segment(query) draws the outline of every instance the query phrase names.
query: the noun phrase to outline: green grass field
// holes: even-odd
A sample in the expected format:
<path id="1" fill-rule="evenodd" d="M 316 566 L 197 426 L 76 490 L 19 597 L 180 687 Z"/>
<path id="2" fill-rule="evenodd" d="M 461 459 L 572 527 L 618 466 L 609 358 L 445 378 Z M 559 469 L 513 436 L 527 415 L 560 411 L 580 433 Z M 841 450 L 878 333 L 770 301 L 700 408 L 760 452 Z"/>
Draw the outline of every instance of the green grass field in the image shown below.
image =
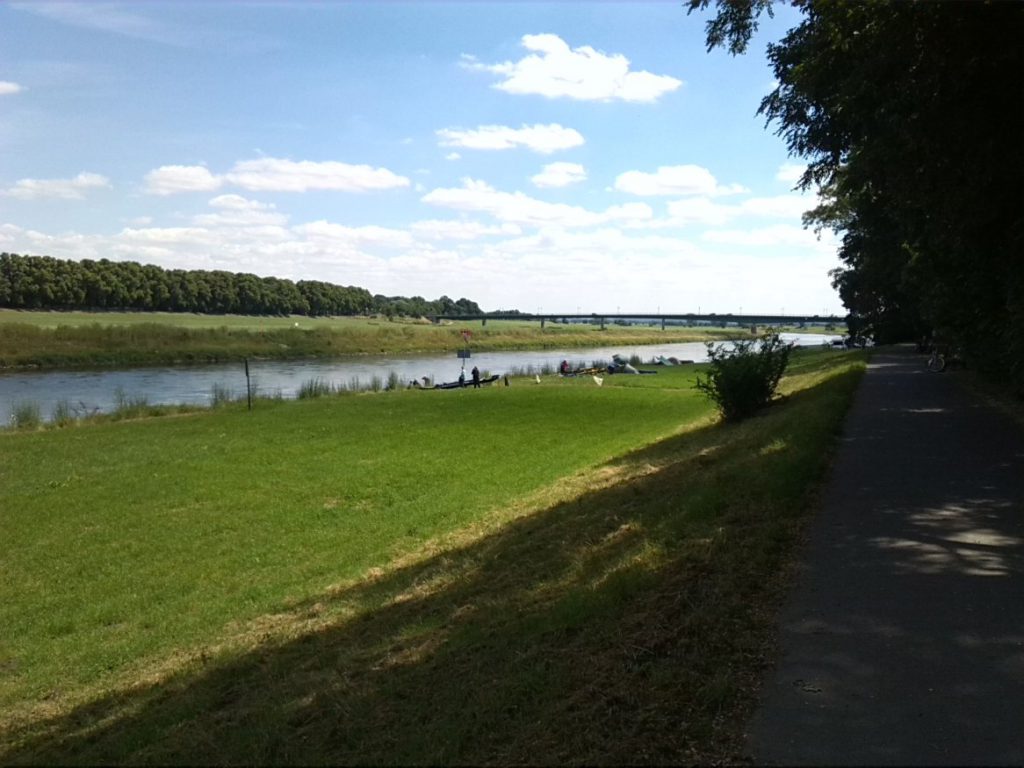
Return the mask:
<path id="1" fill-rule="evenodd" d="M 103 313 L 0 310 L 0 368 L 135 365 L 241 360 L 246 357 L 288 359 L 366 354 L 450 351 L 465 345 L 461 331 L 471 331 L 473 348 L 480 351 L 666 343 L 734 338 L 747 332 L 740 329 L 653 327 L 607 325 L 604 331 L 597 326 L 547 323 L 542 330 L 538 322 L 499 321 L 432 324 L 424 321 L 353 318 L 266 317 L 161 313 Z"/>
<path id="2" fill-rule="evenodd" d="M 765 648 L 785 569 L 864 361 L 858 353 L 795 354 L 783 401 L 746 423 L 723 427 L 694 390 L 692 365 L 642 377 L 610 376 L 600 388 L 588 378 L 449 392 L 402 391 L 261 404 L 252 414 L 236 406 L 200 413 L 0 435 L 0 563 L 0 763 L 411 763 L 688 762 L 732 756 Z"/>

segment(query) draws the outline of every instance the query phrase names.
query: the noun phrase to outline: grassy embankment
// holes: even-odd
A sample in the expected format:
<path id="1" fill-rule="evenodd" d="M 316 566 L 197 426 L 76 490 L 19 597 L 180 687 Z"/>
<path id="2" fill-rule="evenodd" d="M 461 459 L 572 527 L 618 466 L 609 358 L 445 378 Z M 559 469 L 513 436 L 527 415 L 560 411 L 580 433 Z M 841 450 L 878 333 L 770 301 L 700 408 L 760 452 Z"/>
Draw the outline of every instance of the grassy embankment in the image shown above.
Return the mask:
<path id="1" fill-rule="evenodd" d="M 461 330 L 471 330 L 473 349 L 480 351 L 646 344 L 723 339 L 746 335 L 743 329 L 650 327 L 607 325 L 603 332 L 598 326 L 548 323 L 542 331 L 538 322 L 496 321 L 434 325 L 427 322 L 361 318 L 339 318 L 216 316 L 164 313 L 29 312 L 0 309 L 0 368 L 28 366 L 51 367 L 133 365 L 240 360 L 246 357 L 292 359 L 367 354 L 449 351 L 464 346 Z"/>
<path id="2" fill-rule="evenodd" d="M 0 435 L 0 514 L 2 518 L 0 608 L 0 763 L 553 763 L 690 762 L 732 757 L 767 647 L 784 576 L 864 361 L 861 353 L 806 352 L 794 355 L 783 401 L 743 425 L 720 425 L 692 387 L 694 367 L 667 369 L 653 377 L 608 376 L 600 389 L 589 378 L 450 392 L 404 391 L 263 404 L 251 414 L 236 406 L 198 414 Z"/>

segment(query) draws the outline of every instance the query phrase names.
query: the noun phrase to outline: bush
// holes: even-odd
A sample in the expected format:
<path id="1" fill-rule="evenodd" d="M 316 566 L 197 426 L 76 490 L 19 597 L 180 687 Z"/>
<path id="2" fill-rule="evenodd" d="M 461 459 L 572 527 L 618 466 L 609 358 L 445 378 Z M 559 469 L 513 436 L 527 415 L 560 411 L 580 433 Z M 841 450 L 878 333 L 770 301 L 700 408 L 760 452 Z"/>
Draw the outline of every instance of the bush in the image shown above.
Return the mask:
<path id="1" fill-rule="evenodd" d="M 16 429 L 34 429 L 39 427 L 42 423 L 40 407 L 35 401 L 19 401 L 12 406 L 10 417 L 10 425 Z"/>
<path id="2" fill-rule="evenodd" d="M 228 386 L 221 383 L 214 383 L 211 392 L 211 407 L 215 408 L 233 402 L 235 398 L 234 393 Z"/>
<path id="3" fill-rule="evenodd" d="M 777 333 L 769 332 L 755 340 L 736 341 L 731 348 L 720 345 L 716 347 L 711 343 L 707 344 L 710 370 L 706 378 L 697 377 L 696 387 L 715 403 L 725 420 L 736 421 L 746 418 L 765 406 L 771 401 L 780 379 L 788 364 L 792 344 L 784 344 Z"/>
<path id="4" fill-rule="evenodd" d="M 316 378 L 305 381 L 301 384 L 297 393 L 297 399 L 315 398 L 335 394 L 339 389 L 334 386 L 329 382 L 320 378 Z"/>
<path id="5" fill-rule="evenodd" d="M 75 415 L 74 410 L 68 400 L 64 399 L 57 402 L 54 406 L 50 422 L 60 427 L 69 426 L 75 422 Z"/>

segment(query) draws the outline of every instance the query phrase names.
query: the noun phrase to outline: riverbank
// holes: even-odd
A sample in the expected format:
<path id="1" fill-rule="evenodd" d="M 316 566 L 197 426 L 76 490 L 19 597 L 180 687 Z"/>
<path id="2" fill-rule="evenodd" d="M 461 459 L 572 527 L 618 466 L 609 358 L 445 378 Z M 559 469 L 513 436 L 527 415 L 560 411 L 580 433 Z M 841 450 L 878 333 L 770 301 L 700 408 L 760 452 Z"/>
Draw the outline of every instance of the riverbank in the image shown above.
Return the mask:
<path id="1" fill-rule="evenodd" d="M 276 360 L 330 358 L 348 355 L 421 353 L 453 351 L 467 345 L 462 331 L 470 331 L 469 344 L 474 351 L 488 351 L 591 347 L 723 340 L 749 336 L 749 328 L 699 328 L 620 326 L 608 323 L 603 331 L 599 326 L 553 323 L 510 321 L 434 324 L 428 322 L 362 318 L 274 318 L 227 316 L 178 315 L 170 313 L 128 313 L 34 312 L 0 310 L 0 369 L 94 367 L 164 365 L 240 361 L 246 358 Z"/>
<path id="2" fill-rule="evenodd" d="M 0 654 L 0 763 L 482 763 L 703 762 L 732 757 L 763 658 L 786 564 L 808 514 L 864 361 L 862 353 L 796 352 L 779 403 L 743 425 L 720 425 L 693 386 L 694 366 L 666 369 L 655 376 L 564 379 L 518 380 L 510 387 L 430 393 L 405 390 L 263 404 L 250 414 L 241 403 L 198 414 L 0 435 L 7 530 L 0 551 L 9 578 L 0 585 L 0 623 L 7 628 Z"/>

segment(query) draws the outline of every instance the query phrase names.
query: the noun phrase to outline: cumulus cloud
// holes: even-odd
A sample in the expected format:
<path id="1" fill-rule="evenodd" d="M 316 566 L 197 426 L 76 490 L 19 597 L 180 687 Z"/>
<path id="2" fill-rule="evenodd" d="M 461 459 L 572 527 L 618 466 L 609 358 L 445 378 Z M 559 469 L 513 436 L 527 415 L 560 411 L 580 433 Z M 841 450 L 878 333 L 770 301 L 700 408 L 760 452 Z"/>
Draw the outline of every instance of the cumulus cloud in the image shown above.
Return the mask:
<path id="1" fill-rule="evenodd" d="M 202 214 L 194 217 L 193 222 L 200 226 L 241 226 L 245 227 L 260 226 L 270 226 L 277 227 L 285 225 L 288 219 L 286 215 L 276 211 L 274 205 L 248 199 L 237 194 L 224 194 L 211 199 L 208 204 L 218 212 L 210 214 Z"/>
<path id="2" fill-rule="evenodd" d="M 746 230 L 711 230 L 702 234 L 702 240 L 709 243 L 761 248 L 784 247 L 806 249 L 807 252 L 818 252 L 835 253 L 840 241 L 832 232 L 824 232 L 819 235 L 803 227 L 785 224 L 771 226 Z"/>
<path id="3" fill-rule="evenodd" d="M 26 200 L 45 199 L 84 199 L 86 191 L 111 187 L 110 180 L 100 174 L 83 172 L 70 179 L 35 179 L 27 178 L 18 180 L 12 187 L 0 191 L 0 195 Z"/>
<path id="4" fill-rule="evenodd" d="M 165 165 L 147 174 L 145 191 L 151 194 L 167 195 L 185 192 L 213 191 L 227 184 L 251 191 L 273 191 L 304 192 L 314 190 L 347 191 L 369 191 L 408 187 L 410 180 L 387 169 L 332 161 L 296 161 L 274 158 L 261 158 L 236 162 L 229 172 L 219 175 L 211 173 L 205 166 Z"/>
<path id="5" fill-rule="evenodd" d="M 492 64 L 479 63 L 474 56 L 463 55 L 462 65 L 470 69 L 496 74 L 503 78 L 492 87 L 514 94 L 534 94 L 554 98 L 564 97 L 578 100 L 644 102 L 655 102 L 663 95 L 679 88 L 684 82 L 674 77 L 630 69 L 630 60 L 621 54 L 608 55 L 589 46 L 572 48 L 556 34 L 527 34 L 522 37 L 521 44 L 530 54 L 517 61 Z"/>
<path id="6" fill-rule="evenodd" d="M 677 195 L 692 195 L 719 196 L 736 194 L 748 191 L 739 184 L 720 185 L 710 171 L 700 166 L 690 164 L 674 166 L 661 166 L 653 174 L 635 170 L 622 173 L 616 178 L 615 186 L 617 190 L 640 196 Z"/>
<path id="7" fill-rule="evenodd" d="M 707 197 L 693 197 L 672 201 L 667 204 L 669 219 L 660 225 L 677 226 L 700 225 L 718 227 L 738 219 L 752 217 L 774 219 L 784 219 L 800 221 L 802 214 L 816 204 L 816 197 L 790 194 L 771 197 L 755 197 L 733 204 L 721 204 Z"/>
<path id="8" fill-rule="evenodd" d="M 785 163 L 779 167 L 775 178 L 780 181 L 788 183 L 792 185 L 797 183 L 807 167 L 805 164 L 789 163 Z"/>
<path id="9" fill-rule="evenodd" d="M 0 96 L 16 94 L 24 90 L 24 87 L 14 82 L 0 80 Z"/>
<path id="10" fill-rule="evenodd" d="M 255 160 L 239 161 L 225 177 L 228 182 L 252 191 L 280 191 L 303 192 L 313 190 L 354 191 L 369 191 L 408 187 L 411 180 L 384 168 L 374 168 L 368 165 L 355 165 L 334 161 L 296 161 L 274 158 L 260 158 Z"/>
<path id="11" fill-rule="evenodd" d="M 388 248 L 410 247 L 413 243 L 413 239 L 407 231 L 375 226 L 351 227 L 322 220 L 313 222 L 293 227 L 295 233 L 313 241 L 334 243 L 351 246 L 374 246 Z"/>
<path id="12" fill-rule="evenodd" d="M 740 207 L 743 213 L 772 218 L 789 218 L 800 220 L 804 212 L 809 210 L 818 204 L 818 197 L 813 195 L 808 196 L 793 194 L 770 197 L 751 198 L 742 202 Z"/>
<path id="13" fill-rule="evenodd" d="M 559 188 L 584 181 L 587 177 L 584 167 L 580 164 L 565 162 L 557 162 L 545 165 L 540 173 L 530 177 L 533 184 L 540 188 Z"/>
<path id="14" fill-rule="evenodd" d="M 462 188 L 438 188 L 423 196 L 421 200 L 426 203 L 463 211 L 483 212 L 491 215 L 500 221 L 523 225 L 569 227 L 593 226 L 611 221 L 618 221 L 626 224 L 640 222 L 651 218 L 654 212 L 643 202 L 610 207 L 602 212 L 594 212 L 578 206 L 541 201 L 519 192 L 510 193 L 497 190 L 485 182 L 471 179 L 464 179 Z"/>
<path id="15" fill-rule="evenodd" d="M 223 183 L 223 178 L 212 174 L 205 166 L 166 165 L 149 172 L 144 179 L 145 185 L 144 189 L 147 193 L 162 196 L 187 192 L 206 192 L 218 189 Z"/>
<path id="16" fill-rule="evenodd" d="M 696 197 L 669 202 L 667 206 L 669 217 L 668 225 L 677 226 L 700 225 L 709 226 L 722 226 L 739 215 L 740 209 L 736 206 L 718 204 L 705 197 Z"/>
<path id="17" fill-rule="evenodd" d="M 488 226 L 475 221 L 455 220 L 425 220 L 412 223 L 411 228 L 416 235 L 433 240 L 446 240 L 467 241 L 493 235 L 518 235 L 521 231 L 520 227 L 513 224 L 504 224 L 497 226 Z"/>
<path id="18" fill-rule="evenodd" d="M 543 125 L 537 124 L 532 126 L 524 125 L 519 129 L 498 125 L 484 125 L 472 130 L 450 129 L 442 129 L 437 131 L 442 146 L 453 146 L 481 150 L 504 150 L 524 147 L 539 153 L 546 154 L 583 145 L 586 141 L 578 131 L 555 124 Z"/>

